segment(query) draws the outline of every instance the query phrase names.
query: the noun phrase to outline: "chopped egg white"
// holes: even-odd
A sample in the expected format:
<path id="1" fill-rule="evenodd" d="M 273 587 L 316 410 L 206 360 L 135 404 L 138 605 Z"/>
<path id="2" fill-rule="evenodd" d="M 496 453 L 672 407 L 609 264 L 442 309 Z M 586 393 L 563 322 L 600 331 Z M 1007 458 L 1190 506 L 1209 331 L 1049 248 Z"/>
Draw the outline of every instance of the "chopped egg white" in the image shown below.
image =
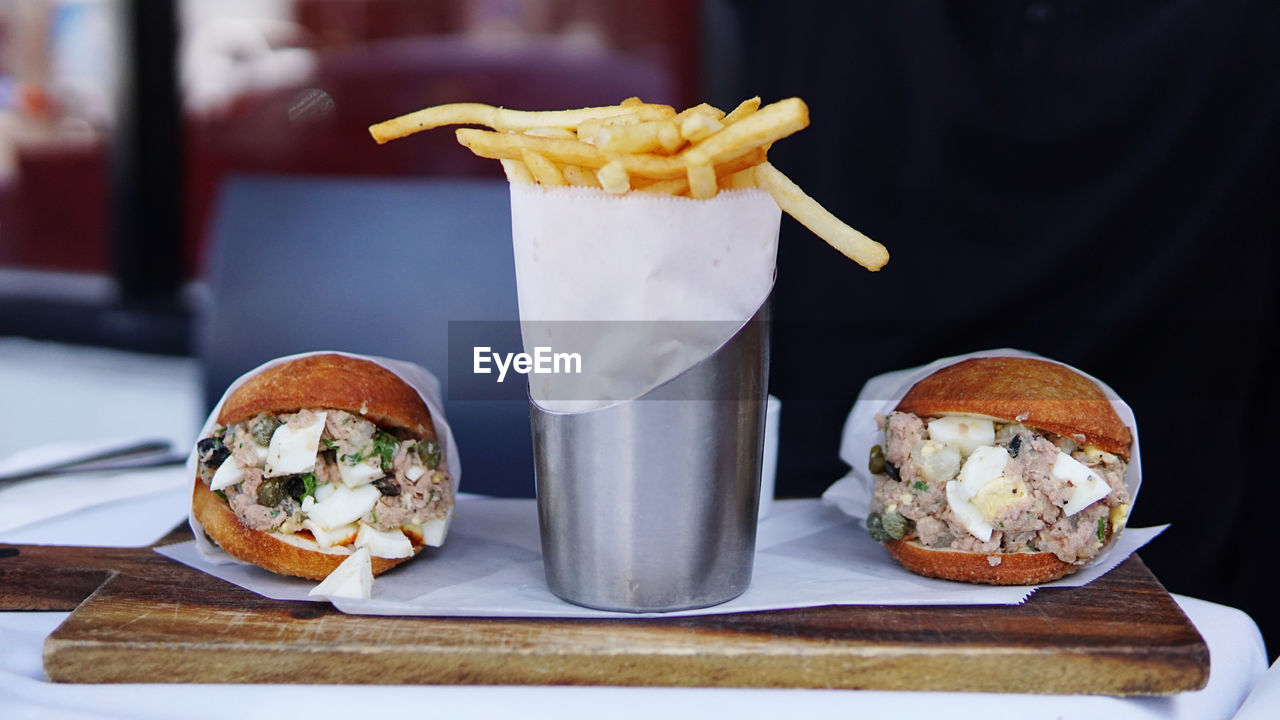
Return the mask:
<path id="1" fill-rule="evenodd" d="M 983 446 L 995 445 L 995 427 L 992 419 L 966 415 L 949 415 L 932 420 L 927 425 L 929 438 L 936 441 L 954 444 L 965 457 L 976 449 Z"/>
<path id="2" fill-rule="evenodd" d="M 241 468 L 232 456 L 228 456 L 216 470 L 210 481 L 210 490 L 221 490 L 236 484 L 243 480 L 243 468 Z"/>
<path id="3" fill-rule="evenodd" d="M 423 466 L 414 464 L 410 466 L 405 472 L 406 478 L 411 482 L 418 480 L 421 476 L 425 474 L 426 470 Z"/>
<path id="4" fill-rule="evenodd" d="M 320 583 L 307 594 L 311 596 L 340 597 L 360 599 L 367 599 L 371 597 L 373 578 L 371 556 L 368 548 L 359 548 L 340 564 Z"/>
<path id="5" fill-rule="evenodd" d="M 368 549 L 372 556 L 386 558 L 400 558 L 413 556 L 414 552 L 412 544 L 402 531 L 398 529 L 379 531 L 361 522 L 355 542 L 357 547 Z"/>
<path id="6" fill-rule="evenodd" d="M 1050 472 L 1050 476 L 1066 483 L 1072 488 L 1068 501 L 1062 508 L 1064 515 L 1072 516 L 1098 500 L 1106 497 L 1110 491 L 1110 487 L 1102 477 L 1066 453 L 1060 451 Z"/>
<path id="7" fill-rule="evenodd" d="M 970 533 L 984 542 L 989 541 L 994 530 L 990 521 L 1007 500 L 995 501 L 996 493 L 983 492 L 990 485 L 1001 485 L 1009 480 L 1003 475 L 1010 458 L 1008 452 L 1001 446 L 987 446 L 975 448 L 962 467 L 957 479 L 947 483 L 946 492 L 949 506 L 961 524 Z"/>
<path id="8" fill-rule="evenodd" d="M 269 448 L 266 446 L 256 444 L 258 443 L 253 443 L 253 447 L 257 455 L 257 467 L 264 467 L 267 458 L 269 454 Z"/>
<path id="9" fill-rule="evenodd" d="M 316 503 L 317 502 L 323 502 L 331 497 L 338 487 L 330 483 L 319 484 L 314 493 Z"/>
<path id="10" fill-rule="evenodd" d="M 970 500 L 959 481 L 951 481 L 946 484 L 946 493 L 949 507 L 968 532 L 983 542 L 989 541 L 994 530 L 993 526 L 988 522 L 981 512 Z"/>
<path id="11" fill-rule="evenodd" d="M 433 518 L 423 523 L 422 528 L 423 541 L 425 545 L 432 547 L 438 547 L 442 546 L 447 535 L 452 519 L 454 508 L 450 507 L 443 518 Z"/>
<path id="12" fill-rule="evenodd" d="M 348 545 L 357 538 L 358 528 L 354 523 L 331 529 L 324 528 L 311 519 L 307 519 L 302 522 L 302 527 L 310 531 L 319 545 L 324 548 L 329 548 L 335 545 Z"/>
<path id="13" fill-rule="evenodd" d="M 340 460 L 337 464 L 342 481 L 348 488 L 353 488 L 368 484 L 384 475 L 381 469 L 380 465 L 363 462 L 352 466 L 346 462 Z"/>
<path id="14" fill-rule="evenodd" d="M 325 424 L 326 412 L 317 412 L 315 421 L 305 426 L 296 428 L 286 424 L 278 427 L 271 437 L 264 472 L 264 477 L 272 477 L 309 472 L 314 469 L 318 447 Z"/>
<path id="15" fill-rule="evenodd" d="M 313 498 L 309 496 L 303 500 L 301 509 L 307 514 L 307 519 L 326 529 L 335 529 L 354 522 L 372 509 L 382 495 L 377 488 L 370 485 L 362 486 L 354 489 L 334 485 L 334 490 L 323 500 Z"/>
<path id="16" fill-rule="evenodd" d="M 961 468 L 957 479 L 964 488 L 968 497 L 976 496 L 986 484 L 1002 476 L 1008 463 L 1011 458 L 1006 449 L 999 446 L 988 446 L 975 449 Z"/>

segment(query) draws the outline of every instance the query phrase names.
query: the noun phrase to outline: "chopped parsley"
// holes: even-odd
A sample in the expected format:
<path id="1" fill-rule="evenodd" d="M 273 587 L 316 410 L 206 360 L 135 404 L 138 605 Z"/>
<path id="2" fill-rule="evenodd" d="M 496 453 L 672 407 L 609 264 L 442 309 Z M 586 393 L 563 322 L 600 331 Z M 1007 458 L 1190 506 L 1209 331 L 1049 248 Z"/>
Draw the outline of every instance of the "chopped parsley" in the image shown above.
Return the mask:
<path id="1" fill-rule="evenodd" d="M 919 492 L 927 492 L 929 488 L 927 484 L 923 481 L 918 481 L 912 484 L 912 489 Z"/>
<path id="2" fill-rule="evenodd" d="M 1108 519 L 1105 517 L 1099 519 L 1097 529 L 1097 538 L 1100 543 L 1105 542 L 1105 536 L 1108 523 Z"/>
<path id="3" fill-rule="evenodd" d="M 314 473 L 309 472 L 300 476 L 304 486 L 303 494 L 298 498 L 299 502 L 309 496 L 314 496 L 318 481 Z"/>
<path id="4" fill-rule="evenodd" d="M 383 472 L 390 472 L 392 468 L 392 460 L 399 445 L 398 441 L 393 435 L 383 432 L 378 432 L 374 438 L 374 453 L 380 457 L 381 468 Z"/>

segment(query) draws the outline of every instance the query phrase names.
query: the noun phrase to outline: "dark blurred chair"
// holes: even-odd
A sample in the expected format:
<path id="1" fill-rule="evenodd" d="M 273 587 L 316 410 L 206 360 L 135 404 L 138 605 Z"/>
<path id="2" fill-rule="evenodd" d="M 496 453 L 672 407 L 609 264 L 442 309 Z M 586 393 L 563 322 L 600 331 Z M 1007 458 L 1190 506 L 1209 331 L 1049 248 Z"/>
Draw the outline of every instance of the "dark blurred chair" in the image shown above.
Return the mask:
<path id="1" fill-rule="evenodd" d="M 491 325 L 466 321 L 503 321 L 492 326 L 512 330 L 518 317 L 507 184 L 501 180 L 396 180 L 303 178 L 294 176 L 232 176 L 219 196 L 207 245 L 205 278 L 208 292 L 198 313 L 196 347 L 205 372 L 205 397 L 210 408 L 233 379 L 267 359 L 297 352 L 328 349 L 386 356 L 416 362 L 434 372 L 445 387 L 446 413 L 459 443 L 463 468 L 462 489 L 471 492 L 516 497 L 534 494 L 528 408 L 518 384 L 506 389 L 505 400 L 459 398 L 449 396 L 449 324 Z M 458 352 L 469 358 L 470 346 Z"/>

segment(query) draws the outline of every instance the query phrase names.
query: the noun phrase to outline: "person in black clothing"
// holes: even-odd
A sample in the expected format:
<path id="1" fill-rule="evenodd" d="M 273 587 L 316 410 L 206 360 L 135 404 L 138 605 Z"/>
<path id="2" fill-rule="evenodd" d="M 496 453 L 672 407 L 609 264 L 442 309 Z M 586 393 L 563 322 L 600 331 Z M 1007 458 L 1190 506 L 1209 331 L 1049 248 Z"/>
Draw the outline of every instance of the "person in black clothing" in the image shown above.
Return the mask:
<path id="1" fill-rule="evenodd" d="M 1280 166 L 1280 6 L 1274 2 L 1053 0 L 969 2 L 906 0 L 898 2 L 735 2 L 721 7 L 738 22 L 741 62 L 710 94 L 725 105 L 755 93 L 769 101 L 795 94 L 810 104 L 811 126 L 770 151 L 773 162 L 831 210 L 890 249 L 890 264 L 874 275 L 844 259 L 797 224 L 784 220 L 778 266 L 771 389 L 784 402 L 778 487 L 781 496 L 815 496 L 847 471 L 837 454 L 842 423 L 864 381 L 876 374 L 971 350 L 1013 346 L 1067 362 L 1108 382 L 1135 410 L 1141 438 L 1145 483 L 1130 524 L 1173 526 L 1140 554 L 1169 590 L 1239 607 L 1259 622 L 1273 654 L 1280 648 L 1280 617 L 1265 592 L 1276 542 L 1273 408 L 1280 406 L 1276 336 Z"/>

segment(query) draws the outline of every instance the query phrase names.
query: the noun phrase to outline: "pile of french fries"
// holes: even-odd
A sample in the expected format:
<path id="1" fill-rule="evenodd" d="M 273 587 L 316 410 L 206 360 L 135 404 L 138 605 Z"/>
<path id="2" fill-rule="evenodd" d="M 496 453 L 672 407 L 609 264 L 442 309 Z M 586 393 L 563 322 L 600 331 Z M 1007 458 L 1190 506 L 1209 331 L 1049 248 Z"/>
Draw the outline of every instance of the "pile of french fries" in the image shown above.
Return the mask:
<path id="1" fill-rule="evenodd" d="M 658 193 L 702 199 L 712 198 L 721 190 L 760 188 L 768 192 L 782 209 L 842 253 L 869 270 L 879 270 L 889 260 L 886 248 L 839 220 L 766 160 L 771 144 L 808 126 L 808 106 L 797 97 L 762 106 L 759 96 L 744 101 L 728 113 L 705 103 L 677 112 L 669 105 L 651 104 L 632 97 L 616 105 L 553 111 L 519 111 L 472 102 L 433 106 L 370 126 L 370 132 L 379 145 L 427 129 L 453 125 L 479 125 L 489 130 L 465 127 L 455 130 L 458 141 L 478 156 L 499 160 L 510 182 L 595 187 L 614 194 L 631 192 Z"/>

